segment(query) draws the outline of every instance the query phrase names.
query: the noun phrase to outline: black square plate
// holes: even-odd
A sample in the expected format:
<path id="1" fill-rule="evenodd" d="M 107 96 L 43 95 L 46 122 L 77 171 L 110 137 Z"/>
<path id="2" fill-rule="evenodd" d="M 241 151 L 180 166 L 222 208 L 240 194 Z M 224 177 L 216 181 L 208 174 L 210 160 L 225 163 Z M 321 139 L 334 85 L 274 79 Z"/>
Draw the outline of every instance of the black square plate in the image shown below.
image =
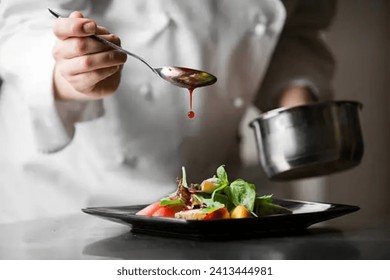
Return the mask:
<path id="1" fill-rule="evenodd" d="M 266 236 L 283 235 L 304 230 L 313 224 L 328 220 L 359 210 L 358 206 L 339 204 L 313 202 L 292 200 L 279 199 L 273 198 L 274 203 L 292 210 L 292 214 L 273 215 L 257 218 L 233 219 L 207 220 L 188 220 L 172 218 L 140 216 L 134 214 L 147 205 L 139 205 L 116 207 L 93 207 L 82 209 L 83 212 L 130 226 L 133 233 L 139 233 L 170 237 L 174 237 L 196 239 L 231 239 Z"/>

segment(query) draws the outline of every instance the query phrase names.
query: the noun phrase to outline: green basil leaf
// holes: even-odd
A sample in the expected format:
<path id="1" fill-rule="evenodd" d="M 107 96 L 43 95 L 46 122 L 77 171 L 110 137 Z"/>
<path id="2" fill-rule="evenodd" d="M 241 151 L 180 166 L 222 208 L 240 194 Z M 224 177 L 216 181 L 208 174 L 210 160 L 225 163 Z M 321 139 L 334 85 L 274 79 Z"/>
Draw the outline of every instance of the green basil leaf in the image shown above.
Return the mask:
<path id="1" fill-rule="evenodd" d="M 163 197 L 160 201 L 160 206 L 166 206 L 170 205 L 168 206 L 179 205 L 184 205 L 186 204 L 182 201 L 183 200 L 179 198 L 175 199 L 171 199 L 168 197 L 164 198 Z"/>
<path id="2" fill-rule="evenodd" d="M 253 211 L 256 197 L 256 190 L 254 185 L 245 181 L 241 179 L 237 179 L 228 186 L 225 190 L 229 198 L 235 206 L 242 205 L 246 207 L 249 211 Z"/>
<path id="3" fill-rule="evenodd" d="M 227 196 L 223 194 L 217 193 L 211 198 L 216 202 L 218 202 L 226 206 L 228 206 L 228 203 L 229 201 Z"/>
<path id="4" fill-rule="evenodd" d="M 199 194 L 193 194 L 193 196 L 203 204 L 207 207 L 205 208 L 222 208 L 226 206 L 222 203 L 218 201 L 215 201 L 211 198 L 207 198 Z"/>
<path id="5" fill-rule="evenodd" d="M 208 214 L 213 212 L 221 208 L 223 208 L 223 206 L 221 207 L 217 207 L 203 208 L 199 210 L 201 213 L 205 213 Z"/>
<path id="6" fill-rule="evenodd" d="M 212 196 L 213 200 L 215 197 L 216 193 L 222 192 L 229 184 L 227 173 L 225 169 L 224 170 L 224 165 L 222 165 L 218 167 L 217 172 L 217 178 L 215 175 L 214 178 L 216 177 L 217 179 L 216 184 L 215 182 L 216 189 L 213 191 Z"/>
<path id="7" fill-rule="evenodd" d="M 214 199 L 216 194 L 221 192 L 229 185 L 226 183 L 221 183 L 219 179 L 218 180 L 216 184 L 218 187 L 214 190 L 212 194 L 212 198 Z"/>
<path id="8" fill-rule="evenodd" d="M 224 165 L 222 165 L 217 168 L 217 176 L 220 181 L 221 179 L 221 183 L 224 184 L 229 184 L 227 173 L 224 167 Z"/>
<path id="9" fill-rule="evenodd" d="M 263 203 L 273 203 L 273 195 L 262 195 L 264 196 L 260 196 L 256 198 L 256 202 Z"/>
<path id="10" fill-rule="evenodd" d="M 289 209 L 276 204 L 273 204 L 272 195 L 267 195 L 265 196 L 257 197 L 255 201 L 255 207 L 254 211 L 259 217 L 261 216 L 265 216 L 279 214 L 290 214 L 293 212 Z"/>

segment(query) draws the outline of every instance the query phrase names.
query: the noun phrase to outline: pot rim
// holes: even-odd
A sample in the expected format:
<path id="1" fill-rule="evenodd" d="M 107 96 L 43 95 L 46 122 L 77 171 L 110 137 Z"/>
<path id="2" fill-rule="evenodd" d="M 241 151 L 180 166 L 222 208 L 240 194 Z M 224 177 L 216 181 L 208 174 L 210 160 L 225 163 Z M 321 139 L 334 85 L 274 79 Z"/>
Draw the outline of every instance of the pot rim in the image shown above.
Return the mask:
<path id="1" fill-rule="evenodd" d="M 296 106 L 290 107 L 284 107 L 278 108 L 262 113 L 248 124 L 253 127 L 253 123 L 259 120 L 262 120 L 269 119 L 276 116 L 286 112 L 291 112 L 295 111 L 300 110 L 303 108 L 314 107 L 320 107 L 331 106 L 340 105 L 351 104 L 356 106 L 360 109 L 362 109 L 363 105 L 361 102 L 352 100 L 330 100 L 326 101 L 318 102 L 313 103 Z"/>

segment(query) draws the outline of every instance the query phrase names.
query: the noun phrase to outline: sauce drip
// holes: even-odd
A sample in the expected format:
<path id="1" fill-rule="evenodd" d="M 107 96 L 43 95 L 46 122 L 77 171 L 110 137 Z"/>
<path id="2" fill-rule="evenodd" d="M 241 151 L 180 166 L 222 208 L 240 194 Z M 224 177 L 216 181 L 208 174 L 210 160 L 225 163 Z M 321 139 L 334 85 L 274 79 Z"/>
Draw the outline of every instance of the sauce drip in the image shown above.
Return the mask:
<path id="1" fill-rule="evenodd" d="M 201 87 L 207 86 L 213 84 L 217 81 L 216 77 L 206 72 L 192 69 L 188 68 L 178 67 L 168 67 L 168 72 L 167 69 L 162 69 L 165 71 L 161 71 L 160 76 L 167 80 L 178 87 L 182 87 L 188 89 L 190 98 L 190 109 L 187 114 L 188 118 L 192 119 L 195 117 L 195 113 L 192 109 L 193 92 L 196 88 Z"/>
<path id="2" fill-rule="evenodd" d="M 195 113 L 192 109 L 192 100 L 194 88 L 189 88 L 190 104 L 190 110 L 187 115 L 188 115 L 188 118 L 193 119 L 195 117 Z"/>

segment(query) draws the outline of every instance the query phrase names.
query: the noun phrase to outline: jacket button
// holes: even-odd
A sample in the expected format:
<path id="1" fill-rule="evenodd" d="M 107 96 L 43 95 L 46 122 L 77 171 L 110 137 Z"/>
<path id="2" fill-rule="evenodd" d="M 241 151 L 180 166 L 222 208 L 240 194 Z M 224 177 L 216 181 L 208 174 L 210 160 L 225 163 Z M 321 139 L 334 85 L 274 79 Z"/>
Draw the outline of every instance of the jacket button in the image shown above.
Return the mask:
<path id="1" fill-rule="evenodd" d="M 266 30 L 266 25 L 264 23 L 260 23 L 260 22 L 255 25 L 254 30 L 255 35 L 260 37 L 264 35 Z"/>
<path id="2" fill-rule="evenodd" d="M 267 19 L 265 15 L 261 14 L 257 14 L 254 19 L 254 23 L 253 32 L 256 36 L 262 36 L 266 33 L 267 25 Z"/>
<path id="3" fill-rule="evenodd" d="M 238 97 L 234 98 L 233 102 L 233 106 L 236 108 L 242 108 L 244 104 L 244 102 L 242 98 L 241 97 Z"/>

